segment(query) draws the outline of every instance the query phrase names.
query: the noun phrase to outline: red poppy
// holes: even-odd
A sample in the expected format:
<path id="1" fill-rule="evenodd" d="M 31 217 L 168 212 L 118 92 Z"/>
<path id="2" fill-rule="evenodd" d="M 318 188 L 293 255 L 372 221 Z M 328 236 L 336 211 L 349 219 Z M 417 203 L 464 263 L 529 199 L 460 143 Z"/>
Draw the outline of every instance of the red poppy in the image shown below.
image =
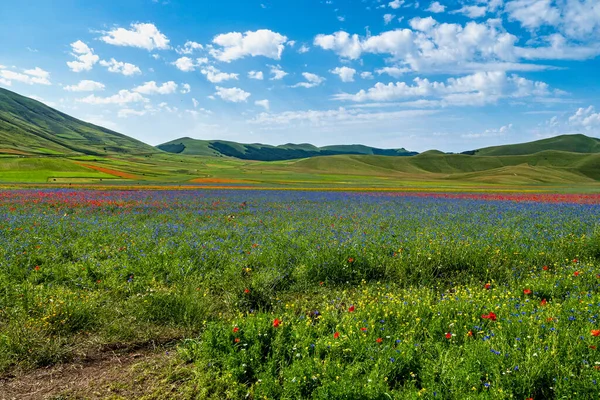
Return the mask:
<path id="1" fill-rule="evenodd" d="M 319 281 L 319 285 L 322 286 L 324 285 L 324 282 L 321 281 L 320 283 Z"/>
<path id="2" fill-rule="evenodd" d="M 548 266 L 544 266 L 541 268 L 545 271 L 547 271 L 549 269 Z"/>
<path id="3" fill-rule="evenodd" d="M 546 299 L 542 299 L 542 301 L 540 303 L 541 306 L 545 306 L 547 304 L 547 300 Z"/>
<path id="4" fill-rule="evenodd" d="M 382 343 L 383 339 L 381 338 L 377 338 L 376 341 L 378 343 Z"/>
<path id="5" fill-rule="evenodd" d="M 239 327 L 234 327 L 233 332 L 233 333 L 237 333 L 239 331 Z"/>
<path id="6" fill-rule="evenodd" d="M 572 260 L 573 263 L 577 263 L 580 261 L 576 258 Z"/>
<path id="7" fill-rule="evenodd" d="M 481 318 L 484 319 L 488 319 L 492 321 L 496 321 L 497 319 L 497 315 L 495 313 L 491 312 L 490 313 L 481 315 Z"/>
<path id="8" fill-rule="evenodd" d="M 574 274 L 575 278 L 576 277 L 580 275 L 580 271 L 575 271 Z"/>
<path id="9" fill-rule="evenodd" d="M 240 341 L 240 339 L 239 338 L 235 338 L 234 341 L 235 343 L 239 343 Z"/>
<path id="10" fill-rule="evenodd" d="M 333 339 L 338 339 L 340 335 L 339 332 L 335 332 L 333 336 L 335 338 Z"/>
<path id="11" fill-rule="evenodd" d="M 452 338 L 452 334 L 449 332 L 445 334 L 445 338 L 447 339 L 451 339 Z"/>
<path id="12" fill-rule="evenodd" d="M 473 335 L 473 334 L 472 330 L 469 330 L 467 334 L 467 336 L 472 337 Z"/>
<path id="13" fill-rule="evenodd" d="M 353 305 L 349 307 L 348 310 L 350 312 L 354 312 L 355 310 L 355 306 Z"/>
<path id="14" fill-rule="evenodd" d="M 274 319 L 273 323 L 273 327 L 277 328 L 278 327 L 279 327 L 282 321 L 276 318 L 277 319 Z"/>
<path id="15" fill-rule="evenodd" d="M 485 289 L 488 290 L 491 288 L 491 284 L 490 283 L 486 283 L 484 286 Z"/>
<path id="16" fill-rule="evenodd" d="M 367 328 L 365 327 L 361 327 L 361 331 L 366 332 L 367 330 Z"/>
<path id="17" fill-rule="evenodd" d="M 600 336 L 600 330 L 591 330 L 591 335 L 595 337 L 596 337 Z"/>
<path id="18" fill-rule="evenodd" d="M 523 290 L 523 292 L 525 295 L 529 295 L 533 292 L 529 289 L 527 288 Z"/>
<path id="19" fill-rule="evenodd" d="M 348 263 L 353 263 L 354 262 L 354 258 L 348 258 Z"/>
<path id="20" fill-rule="evenodd" d="M 592 345 L 588 347 L 591 348 L 589 349 L 595 350 L 598 348 L 594 345 Z"/>
<path id="21" fill-rule="evenodd" d="M 39 271 L 40 270 L 40 266 L 35 266 L 34 269 L 35 271 Z"/>
<path id="22" fill-rule="evenodd" d="M 245 295 L 246 294 L 250 293 L 250 291 L 247 287 L 244 291 Z"/>

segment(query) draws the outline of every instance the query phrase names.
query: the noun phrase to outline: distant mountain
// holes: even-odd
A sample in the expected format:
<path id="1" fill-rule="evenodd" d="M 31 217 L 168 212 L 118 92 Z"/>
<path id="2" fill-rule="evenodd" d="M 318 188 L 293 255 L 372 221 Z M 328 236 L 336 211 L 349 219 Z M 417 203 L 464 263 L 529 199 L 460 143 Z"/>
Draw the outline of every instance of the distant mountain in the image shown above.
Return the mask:
<path id="1" fill-rule="evenodd" d="M 216 140 L 200 140 L 188 138 L 181 138 L 157 146 L 158 149 L 171 153 L 189 155 L 220 156 L 234 157 L 239 159 L 263 161 L 278 161 L 313 157 L 318 156 L 345 155 L 375 155 L 398 156 L 409 156 L 419 154 L 402 149 L 381 149 L 360 145 L 343 145 L 319 147 L 309 144 L 288 144 L 276 146 L 261 144 L 243 144 L 235 142 Z"/>
<path id="2" fill-rule="evenodd" d="M 579 133 L 572 135 L 563 135 L 531 142 L 516 144 L 505 145 L 489 147 L 463 153 L 466 154 L 481 156 L 528 155 L 551 150 L 578 153 L 600 153 L 600 139 L 592 138 Z"/>
<path id="3" fill-rule="evenodd" d="M 156 149 L 149 145 L 124 135 L 77 119 L 56 110 L 40 102 L 5 89 L 0 88 L 0 153 L 53 155 L 72 154 L 78 154 L 101 155 L 115 153 L 136 154 L 157 153 Z"/>

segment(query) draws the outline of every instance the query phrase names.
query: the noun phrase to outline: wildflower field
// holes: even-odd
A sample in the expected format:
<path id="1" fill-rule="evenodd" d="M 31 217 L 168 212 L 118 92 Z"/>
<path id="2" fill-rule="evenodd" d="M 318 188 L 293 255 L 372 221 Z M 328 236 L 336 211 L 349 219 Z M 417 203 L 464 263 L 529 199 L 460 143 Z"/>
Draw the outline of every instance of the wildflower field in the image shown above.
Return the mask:
<path id="1" fill-rule="evenodd" d="M 92 348 L 105 345 L 174 341 L 182 369 L 171 373 L 178 391 L 169 398 L 260 399 L 599 399 L 600 388 L 600 195 L 415 193 L 219 190 L 153 191 L 45 190 L 8 190 L 0 192 L 0 374 L 64 362 Z"/>

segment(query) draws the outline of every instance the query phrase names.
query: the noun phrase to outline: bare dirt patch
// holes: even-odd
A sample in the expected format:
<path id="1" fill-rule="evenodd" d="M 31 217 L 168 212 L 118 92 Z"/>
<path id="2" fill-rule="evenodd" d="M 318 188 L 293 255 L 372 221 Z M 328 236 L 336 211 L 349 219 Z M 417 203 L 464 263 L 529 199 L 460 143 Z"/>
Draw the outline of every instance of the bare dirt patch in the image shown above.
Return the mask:
<path id="1" fill-rule="evenodd" d="M 176 385 L 165 383 L 165 377 L 174 361 L 174 349 L 162 348 L 118 349 L 105 349 L 101 352 L 76 361 L 9 376 L 0 377 L 0 400 L 75 399 L 128 399 L 146 397 L 159 389 L 164 394 L 176 390 Z"/>

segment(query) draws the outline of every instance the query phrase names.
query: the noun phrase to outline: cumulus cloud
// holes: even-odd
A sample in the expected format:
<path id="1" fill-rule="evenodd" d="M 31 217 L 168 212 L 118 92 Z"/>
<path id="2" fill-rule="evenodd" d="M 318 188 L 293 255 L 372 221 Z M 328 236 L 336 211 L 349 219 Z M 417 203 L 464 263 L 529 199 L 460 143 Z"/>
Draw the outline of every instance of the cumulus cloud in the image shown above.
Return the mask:
<path id="1" fill-rule="evenodd" d="M 262 80 L 264 79 L 264 75 L 262 71 L 249 71 L 248 76 L 251 79 Z"/>
<path id="2" fill-rule="evenodd" d="M 303 44 L 297 51 L 298 51 L 298 53 L 302 54 L 306 53 L 310 51 L 310 49 L 307 45 Z"/>
<path id="3" fill-rule="evenodd" d="M 12 86 L 13 81 L 24 83 L 30 85 L 38 84 L 45 85 L 52 85 L 49 79 L 50 73 L 38 67 L 34 69 L 25 70 L 21 73 L 6 69 L 0 69 L 0 83 L 8 86 Z"/>
<path id="4" fill-rule="evenodd" d="M 555 33 L 546 37 L 543 44 L 537 47 L 515 47 L 515 54 L 523 59 L 534 60 L 584 60 L 593 58 L 600 54 L 600 43 L 593 42 L 588 45 L 582 44 L 571 44 L 564 36 L 559 33 Z"/>
<path id="5" fill-rule="evenodd" d="M 473 139 L 486 138 L 503 136 L 507 133 L 512 130 L 514 124 L 509 124 L 496 129 L 488 129 L 483 132 L 479 133 L 475 133 L 463 134 L 460 136 L 463 138 Z"/>
<path id="6" fill-rule="evenodd" d="M 188 57 L 181 57 L 171 64 L 175 65 L 179 70 L 180 70 L 184 72 L 190 72 L 194 70 L 196 66 L 193 59 L 192 59 Z"/>
<path id="7" fill-rule="evenodd" d="M 247 100 L 251 95 L 251 94 L 239 88 L 233 87 L 235 88 L 225 88 L 217 86 L 216 89 L 215 95 L 228 102 L 238 103 L 243 102 L 247 102 Z"/>
<path id="8" fill-rule="evenodd" d="M 425 10 L 427 11 L 435 13 L 442 13 L 445 11 L 446 7 L 438 2 L 439 1 L 434 1 L 436 2 L 432 2 L 428 8 Z"/>
<path id="9" fill-rule="evenodd" d="M 80 40 L 72 43 L 71 44 L 72 51 L 71 55 L 75 57 L 77 61 L 71 61 L 67 62 L 67 66 L 74 72 L 88 71 L 92 69 L 94 64 L 96 64 L 99 60 L 99 56 L 95 55 L 90 47 L 86 44 Z"/>
<path id="10" fill-rule="evenodd" d="M 131 25 L 131 29 L 120 28 L 116 28 L 109 31 L 103 32 L 104 36 L 99 39 L 111 45 L 141 48 L 151 51 L 156 49 L 160 50 L 169 49 L 169 39 L 157 29 L 155 25 L 151 23 L 135 23 Z"/>
<path id="11" fill-rule="evenodd" d="M 450 105 L 461 106 L 490 104 L 504 98 L 545 97 L 561 94 L 551 90 L 545 82 L 528 80 L 517 75 L 508 75 L 502 71 L 481 72 L 457 78 L 449 78 L 444 82 L 432 81 L 418 77 L 414 79 L 412 85 L 405 82 L 399 82 L 386 84 L 378 83 L 367 90 L 362 90 L 355 94 L 342 93 L 334 96 L 336 100 L 363 102 L 369 101 L 382 102 L 413 98 L 419 98 L 438 100 L 440 105 L 445 106 Z"/>
<path id="12" fill-rule="evenodd" d="M 380 75 L 385 74 L 389 75 L 395 78 L 399 78 L 409 72 L 411 72 L 411 69 L 407 68 L 389 67 L 385 67 L 383 68 L 377 69 L 375 72 Z"/>
<path id="13" fill-rule="evenodd" d="M 126 76 L 131 76 L 136 74 L 140 74 L 141 72 L 140 68 L 133 64 L 129 63 L 116 61 L 113 57 L 110 61 L 102 60 L 100 61 L 100 65 L 108 68 L 108 72 L 119 73 Z"/>
<path id="14" fill-rule="evenodd" d="M 141 95 L 140 93 L 128 91 L 129 90 L 120 90 L 117 94 L 107 97 L 99 97 L 92 94 L 84 98 L 76 100 L 79 102 L 96 105 L 109 105 L 113 104 L 122 105 L 129 103 L 148 102 L 149 100 Z"/>
<path id="15" fill-rule="evenodd" d="M 99 82 L 91 80 L 82 80 L 76 85 L 64 86 L 64 90 L 75 92 L 86 92 L 101 91 L 105 89 L 105 85 Z"/>
<path id="16" fill-rule="evenodd" d="M 255 31 L 248 31 L 244 33 L 233 32 L 216 36 L 213 40 L 214 45 L 220 48 L 212 48 L 209 53 L 219 61 L 228 62 L 249 56 L 262 56 L 273 59 L 280 60 L 287 41 L 287 37 L 270 30 L 263 29 Z"/>
<path id="17" fill-rule="evenodd" d="M 338 67 L 330 71 L 330 72 L 339 76 L 343 83 L 344 82 L 353 82 L 354 80 L 354 75 L 355 75 L 357 71 L 355 69 L 347 67 L 343 66 L 345 67 Z"/>
<path id="18" fill-rule="evenodd" d="M 386 14 L 383 16 L 384 22 L 384 24 L 387 25 L 391 23 L 395 17 L 395 15 L 393 14 Z"/>
<path id="19" fill-rule="evenodd" d="M 589 130 L 596 127 L 600 127 L 600 113 L 595 111 L 594 106 L 590 106 L 586 108 L 579 108 L 573 115 L 569 117 L 569 123 L 575 126 L 579 126 Z"/>
<path id="20" fill-rule="evenodd" d="M 238 74 L 232 73 L 226 73 L 222 72 L 213 66 L 208 66 L 205 68 L 201 69 L 201 73 L 206 76 L 207 80 L 212 83 L 219 83 L 228 80 L 238 80 Z"/>
<path id="21" fill-rule="evenodd" d="M 455 14 L 459 13 L 464 15 L 472 19 L 479 18 L 485 16 L 487 13 L 487 7 L 483 6 L 463 6 L 462 8 L 451 12 L 451 14 Z"/>
<path id="22" fill-rule="evenodd" d="M 310 88 L 318 86 L 325 81 L 325 78 L 324 78 L 312 73 L 305 72 L 301 75 L 305 78 L 307 82 L 303 82 L 297 83 L 298 84 L 292 86 L 293 88 L 300 87 L 306 88 Z"/>
<path id="23" fill-rule="evenodd" d="M 288 73 L 281 69 L 282 68 L 278 65 L 276 66 L 270 66 L 270 72 L 273 76 L 269 79 L 272 80 L 280 80 L 284 78 L 284 77 L 288 75 Z"/>
<path id="24" fill-rule="evenodd" d="M 265 110 L 269 111 L 270 109 L 270 104 L 269 100 L 265 99 L 266 100 L 259 100 L 255 102 L 255 105 L 263 107 Z"/>
<path id="25" fill-rule="evenodd" d="M 191 86 L 189 84 L 185 83 L 181 85 L 181 88 L 180 93 L 185 94 L 190 93 L 191 91 Z"/>
<path id="26" fill-rule="evenodd" d="M 184 45 L 183 47 L 178 47 L 176 50 L 177 53 L 181 55 L 190 55 L 194 53 L 195 51 L 202 50 L 203 48 L 202 44 L 192 41 L 187 41 Z"/>
<path id="27" fill-rule="evenodd" d="M 394 0 L 390 2 L 389 1 L 388 6 L 391 8 L 395 9 L 399 9 L 405 2 L 404 0 Z"/>
<path id="28" fill-rule="evenodd" d="M 369 72 L 370 71 L 361 72 L 361 74 L 360 75 L 362 79 L 374 79 L 373 73 Z"/>
<path id="29" fill-rule="evenodd" d="M 157 85 L 155 81 L 149 81 L 133 89 L 133 92 L 139 93 L 147 95 L 159 94 L 163 95 L 176 93 L 178 86 L 175 82 L 171 81 L 166 82 L 161 85 Z"/>

